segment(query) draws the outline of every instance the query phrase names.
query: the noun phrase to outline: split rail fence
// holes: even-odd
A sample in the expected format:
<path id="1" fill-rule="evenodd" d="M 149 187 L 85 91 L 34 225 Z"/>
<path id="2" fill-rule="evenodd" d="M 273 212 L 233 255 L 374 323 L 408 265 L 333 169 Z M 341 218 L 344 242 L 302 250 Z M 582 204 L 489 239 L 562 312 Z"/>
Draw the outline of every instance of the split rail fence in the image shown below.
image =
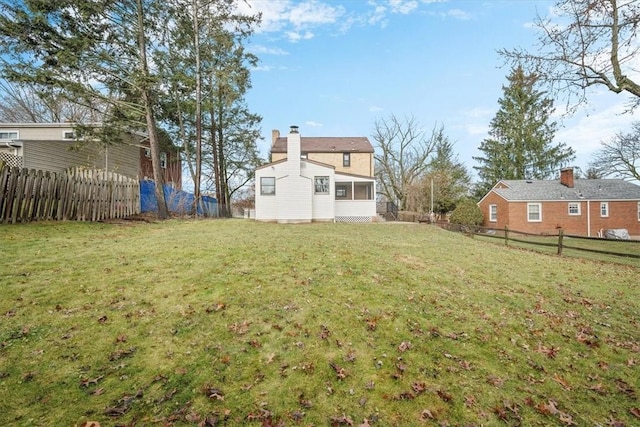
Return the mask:
<path id="1" fill-rule="evenodd" d="M 7 166 L 0 163 L 0 223 L 12 223 L 42 220 L 64 220 L 97 221 L 115 218 L 123 218 L 140 213 L 140 189 L 138 180 L 114 173 L 98 170 L 77 168 L 66 172 L 54 173 Z"/>
<path id="2" fill-rule="evenodd" d="M 510 229 L 506 227 L 502 230 L 477 226 L 471 227 L 439 222 L 437 225 L 450 231 L 462 232 L 472 237 L 502 241 L 507 246 L 522 247 L 540 250 L 547 247 L 547 252 L 554 252 L 558 255 L 564 255 L 568 251 L 574 253 L 583 258 L 590 256 L 597 258 L 602 257 L 621 260 L 626 258 L 631 265 L 640 265 L 640 240 L 617 240 L 564 234 L 563 230 L 559 230 L 557 235 L 546 235 L 534 234 Z"/>

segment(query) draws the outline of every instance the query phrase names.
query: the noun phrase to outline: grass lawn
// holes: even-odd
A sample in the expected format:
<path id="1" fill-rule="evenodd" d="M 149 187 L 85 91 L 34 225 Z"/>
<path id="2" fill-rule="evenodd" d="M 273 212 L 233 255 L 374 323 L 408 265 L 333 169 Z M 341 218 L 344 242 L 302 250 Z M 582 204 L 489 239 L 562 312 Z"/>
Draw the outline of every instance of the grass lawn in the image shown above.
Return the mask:
<path id="1" fill-rule="evenodd" d="M 640 266 L 601 263 L 513 249 L 425 225 L 411 224 L 335 224 L 279 225 L 240 220 L 170 221 L 159 223 L 45 223 L 0 227 L 0 425 L 69 426 L 95 421 L 103 425 L 351 425 L 355 426 L 492 425 L 640 426 Z"/>

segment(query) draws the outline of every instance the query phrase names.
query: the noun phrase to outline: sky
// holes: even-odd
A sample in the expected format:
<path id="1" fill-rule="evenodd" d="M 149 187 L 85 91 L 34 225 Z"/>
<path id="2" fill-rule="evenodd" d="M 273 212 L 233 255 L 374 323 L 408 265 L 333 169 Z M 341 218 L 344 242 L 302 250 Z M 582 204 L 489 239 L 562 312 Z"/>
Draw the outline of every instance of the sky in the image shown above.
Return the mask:
<path id="1" fill-rule="evenodd" d="M 391 117 L 414 117 L 428 135 L 435 126 L 443 126 L 460 160 L 475 178 L 473 157 L 482 154 L 477 149 L 488 134 L 490 121 L 496 114 L 510 68 L 505 65 L 496 50 L 518 48 L 533 49 L 538 36 L 532 24 L 536 16 L 546 16 L 552 11 L 553 1 L 531 0 L 248 0 L 242 6 L 247 13 L 262 12 L 263 21 L 246 47 L 261 60 L 252 73 L 252 87 L 246 97 L 249 109 L 262 116 L 262 139 L 257 146 L 266 159 L 270 148 L 272 128 L 287 134 L 291 125 L 299 125 L 301 136 L 366 136 L 375 145 L 372 135 L 376 122 Z M 586 170 L 593 152 L 617 133 L 629 131 L 634 120 L 640 120 L 640 113 L 624 114 L 630 97 L 598 89 L 589 96 L 589 104 L 570 117 L 564 116 L 564 102 L 557 100 L 554 118 L 560 125 L 554 143 L 564 142 L 575 150 L 577 156 L 572 165 Z"/>

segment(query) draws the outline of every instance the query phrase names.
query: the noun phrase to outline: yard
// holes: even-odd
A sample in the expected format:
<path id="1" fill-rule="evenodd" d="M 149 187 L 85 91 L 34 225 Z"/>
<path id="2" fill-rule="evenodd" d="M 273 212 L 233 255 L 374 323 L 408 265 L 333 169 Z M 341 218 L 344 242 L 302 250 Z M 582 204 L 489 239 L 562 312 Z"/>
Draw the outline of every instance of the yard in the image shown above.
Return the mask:
<path id="1" fill-rule="evenodd" d="M 105 425 L 366 425 L 391 426 L 456 425 L 638 425 L 640 421 L 640 267 L 590 261 L 513 249 L 421 224 L 334 224 L 280 225 L 238 220 L 170 221 L 159 223 L 127 222 L 94 224 L 75 222 L 0 226 L 0 425 L 83 425 L 91 420 Z"/>

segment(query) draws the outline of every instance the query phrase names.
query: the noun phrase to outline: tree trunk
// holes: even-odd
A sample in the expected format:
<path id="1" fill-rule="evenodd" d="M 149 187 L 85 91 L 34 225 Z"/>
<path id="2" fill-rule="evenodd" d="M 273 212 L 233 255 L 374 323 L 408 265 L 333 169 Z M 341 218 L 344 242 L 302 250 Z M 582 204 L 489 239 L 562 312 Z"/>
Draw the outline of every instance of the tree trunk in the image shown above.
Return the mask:
<path id="1" fill-rule="evenodd" d="M 193 21 L 194 39 L 195 61 L 195 76 L 196 82 L 195 94 L 196 98 L 195 109 L 196 107 L 195 115 L 196 141 L 194 187 L 194 204 L 192 208 L 192 213 L 196 216 L 198 207 L 201 203 L 201 190 L 202 164 L 202 114 L 201 110 L 202 98 L 201 80 L 200 59 L 200 50 L 199 19 L 197 10 L 198 4 L 198 0 L 193 0 Z"/>
<path id="2" fill-rule="evenodd" d="M 155 191 L 158 207 L 158 219 L 165 219 L 169 217 L 166 201 L 164 194 L 164 179 L 160 162 L 160 150 L 153 108 L 151 92 L 148 86 L 149 74 L 146 51 L 146 42 L 144 30 L 144 12 L 142 4 L 142 0 L 136 0 L 138 25 L 137 31 L 138 39 L 138 46 L 140 58 L 141 85 L 140 92 L 145 111 L 145 116 L 150 146 L 153 172 L 155 184 Z"/>

